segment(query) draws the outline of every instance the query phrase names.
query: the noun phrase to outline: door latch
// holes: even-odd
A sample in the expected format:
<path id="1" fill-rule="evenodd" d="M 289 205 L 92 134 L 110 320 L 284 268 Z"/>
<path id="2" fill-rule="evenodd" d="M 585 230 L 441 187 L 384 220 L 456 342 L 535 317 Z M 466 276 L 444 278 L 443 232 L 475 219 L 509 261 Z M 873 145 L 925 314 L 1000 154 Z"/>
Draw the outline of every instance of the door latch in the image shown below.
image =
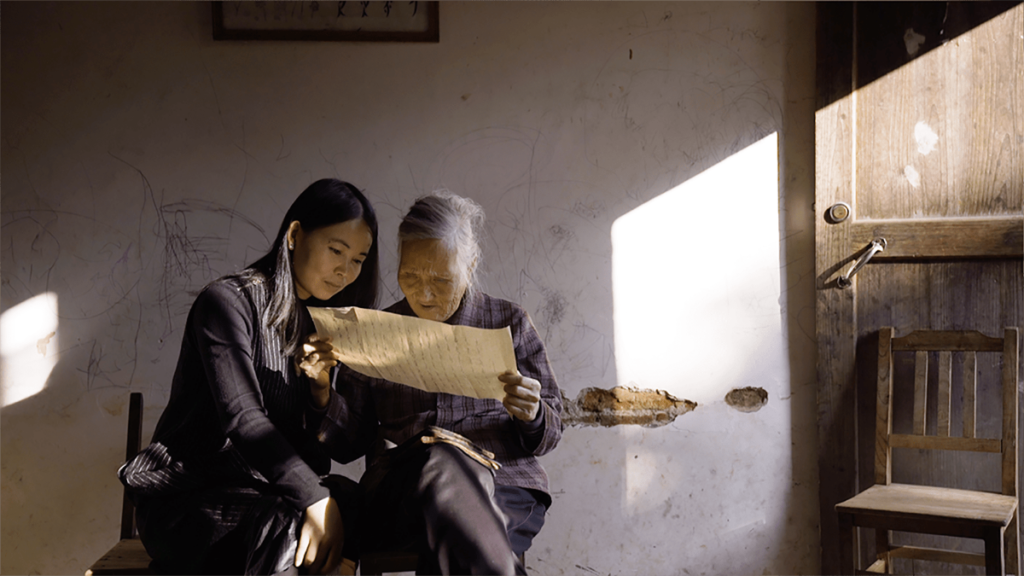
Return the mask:
<path id="1" fill-rule="evenodd" d="M 837 285 L 841 288 L 846 288 L 852 285 L 852 277 L 873 257 L 878 253 L 883 251 L 887 245 L 885 238 L 880 237 L 874 239 L 869 245 L 867 250 L 854 264 L 847 273 L 841 276 L 837 280 Z"/>

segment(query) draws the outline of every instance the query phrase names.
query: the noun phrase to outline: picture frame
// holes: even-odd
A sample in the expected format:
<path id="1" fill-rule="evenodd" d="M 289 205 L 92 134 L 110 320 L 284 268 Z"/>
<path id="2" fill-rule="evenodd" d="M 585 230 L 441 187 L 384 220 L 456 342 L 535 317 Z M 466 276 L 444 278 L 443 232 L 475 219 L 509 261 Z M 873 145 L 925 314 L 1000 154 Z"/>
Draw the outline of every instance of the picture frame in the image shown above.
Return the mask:
<path id="1" fill-rule="evenodd" d="M 214 40 L 342 41 L 347 42 L 439 42 L 439 1 L 363 1 L 229 0 L 212 2 L 212 24 Z"/>

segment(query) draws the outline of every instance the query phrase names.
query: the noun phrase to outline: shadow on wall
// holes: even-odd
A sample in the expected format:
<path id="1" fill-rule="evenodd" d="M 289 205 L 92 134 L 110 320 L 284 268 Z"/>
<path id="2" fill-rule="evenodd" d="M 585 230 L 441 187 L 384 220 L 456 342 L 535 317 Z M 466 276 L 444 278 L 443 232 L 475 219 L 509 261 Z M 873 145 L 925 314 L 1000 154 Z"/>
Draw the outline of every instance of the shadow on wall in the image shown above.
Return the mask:
<path id="1" fill-rule="evenodd" d="M 121 502 L 121 486 L 116 476 L 116 468 L 123 461 L 127 411 L 128 389 L 114 386 L 99 388 L 86 392 L 81 389 L 79 369 L 61 357 L 56 363 L 40 392 L 3 407 L 0 419 L 0 452 L 3 456 L 0 472 L 0 509 L 2 513 L 0 540 L 4 552 L 0 572 L 7 574 L 60 574 L 75 566 L 82 572 L 117 541 Z"/>

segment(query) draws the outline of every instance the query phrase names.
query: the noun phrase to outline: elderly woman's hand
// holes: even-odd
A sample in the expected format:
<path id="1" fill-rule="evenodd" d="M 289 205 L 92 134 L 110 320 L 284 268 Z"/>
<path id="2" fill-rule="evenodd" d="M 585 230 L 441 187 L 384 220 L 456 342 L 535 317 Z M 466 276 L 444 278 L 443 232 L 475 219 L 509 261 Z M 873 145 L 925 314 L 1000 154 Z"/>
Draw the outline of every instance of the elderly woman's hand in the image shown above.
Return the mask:
<path id="1" fill-rule="evenodd" d="M 329 372 L 330 368 L 338 364 L 337 355 L 332 345 L 330 336 L 321 337 L 313 333 L 303 345 L 298 361 L 298 367 L 310 380 L 311 401 L 318 409 L 326 406 L 330 398 L 330 377 Z"/>
<path id="2" fill-rule="evenodd" d="M 510 370 L 497 377 L 504 385 L 505 396 L 502 401 L 504 406 L 510 415 L 521 420 L 529 422 L 536 419 L 539 412 L 541 400 L 541 383 L 535 379 L 529 378 Z"/>

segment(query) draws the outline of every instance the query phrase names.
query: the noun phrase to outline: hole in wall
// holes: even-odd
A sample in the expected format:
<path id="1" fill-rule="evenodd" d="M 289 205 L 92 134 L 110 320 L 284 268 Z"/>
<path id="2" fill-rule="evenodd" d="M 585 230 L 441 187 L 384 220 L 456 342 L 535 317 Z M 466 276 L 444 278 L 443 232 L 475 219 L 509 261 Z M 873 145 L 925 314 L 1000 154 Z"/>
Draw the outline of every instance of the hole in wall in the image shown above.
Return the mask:
<path id="1" fill-rule="evenodd" d="M 768 395 L 767 391 L 759 387 L 743 387 L 745 388 L 734 389 L 725 395 L 725 401 L 728 405 L 737 410 L 743 412 L 756 412 L 766 405 L 768 400 Z"/>

